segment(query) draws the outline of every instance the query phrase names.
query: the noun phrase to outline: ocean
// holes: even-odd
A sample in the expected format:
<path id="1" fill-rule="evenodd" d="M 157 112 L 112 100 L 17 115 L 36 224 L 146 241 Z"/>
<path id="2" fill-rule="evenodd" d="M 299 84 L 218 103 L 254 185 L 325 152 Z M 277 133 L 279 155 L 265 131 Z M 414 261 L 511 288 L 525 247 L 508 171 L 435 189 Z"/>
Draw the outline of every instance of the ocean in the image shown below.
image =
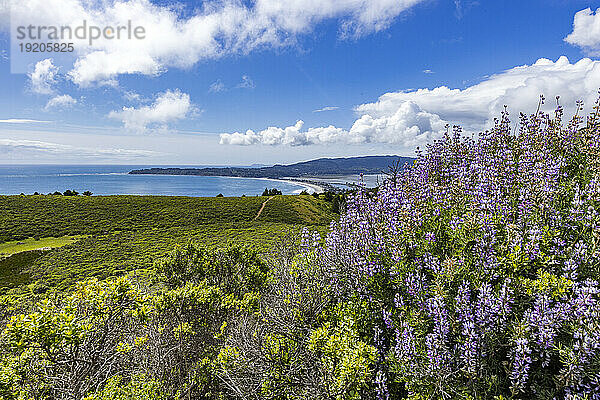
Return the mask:
<path id="1" fill-rule="evenodd" d="M 74 190 L 79 192 L 90 191 L 95 195 L 161 195 L 207 197 L 213 197 L 219 194 L 226 196 L 250 196 L 261 195 L 265 188 L 277 188 L 284 194 L 296 194 L 307 188 L 295 183 L 260 179 L 220 177 L 148 175 L 127 175 L 130 170 L 154 166 L 126 165 L 0 165 L 0 195 L 32 194 L 36 192 L 45 194 L 57 191 Z"/>

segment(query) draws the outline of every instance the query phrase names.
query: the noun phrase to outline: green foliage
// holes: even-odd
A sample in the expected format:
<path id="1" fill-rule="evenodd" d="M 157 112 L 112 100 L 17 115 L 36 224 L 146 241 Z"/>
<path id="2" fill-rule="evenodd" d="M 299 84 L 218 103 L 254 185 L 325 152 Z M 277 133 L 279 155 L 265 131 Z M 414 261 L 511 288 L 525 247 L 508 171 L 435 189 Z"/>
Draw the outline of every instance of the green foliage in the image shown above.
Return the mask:
<path id="1" fill-rule="evenodd" d="M 192 246 L 176 251 L 160 263 L 153 287 L 141 287 L 125 277 L 104 281 L 93 280 L 78 283 L 73 294 L 54 296 L 41 300 L 32 311 L 12 316 L 6 325 L 1 340 L 3 358 L 0 363 L 0 393 L 8 399 L 26 395 L 32 398 L 51 399 L 63 396 L 91 399 L 115 398 L 120 399 L 164 399 L 167 395 L 199 397 L 212 392 L 217 399 L 220 392 L 215 375 L 218 367 L 228 363 L 224 343 L 227 337 L 228 321 L 240 315 L 251 315 L 257 311 L 258 292 L 268 281 L 268 269 L 253 250 L 232 248 L 214 252 Z M 19 392 L 12 389 L 13 382 L 19 382 Z"/>
<path id="2" fill-rule="evenodd" d="M 332 212 L 338 214 L 341 212 L 341 206 L 343 202 L 343 197 L 339 195 L 335 195 L 335 196 L 332 201 Z"/>
<path id="3" fill-rule="evenodd" d="M 14 288 L 30 283 L 36 292 L 44 291 L 48 289 L 63 290 L 73 285 L 76 281 L 92 277 L 102 279 L 135 270 L 152 269 L 153 261 L 164 256 L 177 247 L 185 246 L 191 241 L 209 248 L 223 247 L 231 243 L 253 246 L 261 252 L 269 252 L 274 244 L 291 234 L 297 234 L 304 225 L 319 225 L 324 229 L 333 216 L 322 202 L 310 198 L 301 200 L 298 196 L 278 196 L 267 204 L 258 221 L 253 221 L 264 200 L 259 198 L 198 198 L 115 196 L 108 197 L 0 196 L 0 240 L 10 238 L 32 243 L 31 248 L 66 246 L 22 262 L 20 257 L 9 260 L 10 268 L 5 261 L 0 260 L 0 287 Z M 67 232 L 89 235 L 75 243 L 45 236 L 58 235 Z M 27 236 L 45 237 L 38 241 L 23 238 Z M 23 271 L 23 275 L 14 275 L 13 271 Z M 9 244 L 0 245 L 0 250 Z"/>
<path id="4" fill-rule="evenodd" d="M 46 252 L 38 250 L 14 254 L 8 257 L 0 258 L 0 274 L 3 278 L 0 285 L 3 291 L 7 289 L 16 287 L 28 283 L 30 279 L 30 275 L 27 271 L 27 268 L 37 260 L 42 257 L 43 257 Z"/>
<path id="5" fill-rule="evenodd" d="M 262 196 L 271 196 L 282 195 L 282 192 L 279 190 L 275 188 L 271 189 L 266 188 L 264 192 L 263 191 Z"/>
<path id="6" fill-rule="evenodd" d="M 0 242 L 24 239 L 34 236 L 43 237 L 56 237 L 81 234 L 94 235 L 119 231 L 138 231 L 176 227 L 191 228 L 201 225 L 217 223 L 252 221 L 262 204 L 261 198 L 199 198 L 148 196 L 98 196 L 94 197 L 68 196 L 0 196 Z"/>
<path id="7" fill-rule="evenodd" d="M 309 339 L 309 349 L 320 359 L 322 371 L 325 376 L 325 383 L 328 390 L 337 399 L 362 399 L 364 390 L 368 388 L 374 377 L 374 369 L 377 358 L 377 352 L 376 348 L 364 342 L 361 338 L 362 329 L 358 325 L 361 318 L 357 313 L 357 305 L 347 304 L 338 305 L 331 321 L 325 323 L 320 327 L 312 332 Z"/>
<path id="8" fill-rule="evenodd" d="M 307 196 L 277 196 L 270 200 L 258 219 L 258 221 L 284 221 L 288 223 L 303 225 L 328 225 L 335 216 L 331 211 L 330 207 L 326 202 Z"/>
<path id="9" fill-rule="evenodd" d="M 212 251 L 190 244 L 184 249 L 177 249 L 167 258 L 158 262 L 156 266 L 156 271 L 162 281 L 166 282 L 171 287 L 176 287 L 186 283 L 198 283 L 206 280 L 210 283 L 238 296 L 244 291 L 259 291 L 267 281 L 268 267 L 255 250 L 235 247 L 222 250 Z"/>
<path id="10" fill-rule="evenodd" d="M 21 390 L 33 398 L 52 398 L 66 391 L 73 395 L 84 395 L 110 372 L 104 368 L 124 360 L 117 350 L 117 345 L 126 333 L 125 327 L 130 327 L 134 321 L 141 322 L 147 318 L 149 311 L 146 299 L 132 287 L 128 280 L 121 278 L 116 280 L 106 282 L 90 281 L 78 284 L 77 289 L 72 295 L 66 297 L 41 300 L 33 312 L 13 316 L 8 322 L 2 336 L 4 360 L 3 366 L 6 376 L 17 376 L 21 386 Z M 111 336 L 108 332 L 117 332 Z"/>
<path id="11" fill-rule="evenodd" d="M 33 262 L 29 268 L 31 279 L 43 286 L 65 290 L 83 277 L 95 277 L 99 279 L 121 275 L 128 271 L 151 269 L 155 261 L 179 247 L 185 247 L 189 243 L 196 243 L 208 248 L 218 248 L 241 243 L 251 246 L 262 253 L 267 253 L 283 238 L 299 233 L 302 227 L 295 225 L 257 222 L 240 224 L 214 224 L 202 226 L 197 229 L 170 229 L 139 232 L 123 232 L 86 238 L 73 245 L 54 250 Z"/>
<path id="12" fill-rule="evenodd" d="M 286 337 L 280 334 L 267 334 L 264 338 L 261 350 L 265 356 L 265 360 L 269 367 L 262 382 L 261 391 L 265 397 L 282 399 L 293 398 L 294 383 L 293 379 L 293 375 L 288 372 L 292 363 L 292 359 L 297 352 L 297 343 L 292 338 Z"/>
<path id="13" fill-rule="evenodd" d="M 125 382 L 124 378 L 120 376 L 115 376 L 109 379 L 105 387 L 101 390 L 91 395 L 85 397 L 83 400 L 160 400 L 167 399 L 162 390 L 160 383 L 143 375 L 139 375 L 132 378 L 129 382 Z"/>

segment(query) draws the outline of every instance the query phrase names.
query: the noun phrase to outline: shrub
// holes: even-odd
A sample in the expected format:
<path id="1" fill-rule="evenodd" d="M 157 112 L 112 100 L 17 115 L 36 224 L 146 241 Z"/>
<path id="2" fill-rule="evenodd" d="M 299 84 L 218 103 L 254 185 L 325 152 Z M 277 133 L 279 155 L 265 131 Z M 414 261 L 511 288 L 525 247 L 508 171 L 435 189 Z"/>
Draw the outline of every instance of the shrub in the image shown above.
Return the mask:
<path id="1" fill-rule="evenodd" d="M 229 249 L 214 253 L 192 246 L 177 252 L 159 264 L 153 288 L 138 285 L 126 278 L 103 281 L 92 280 L 80 283 L 72 294 L 45 299 L 37 304 L 35 311 L 13 316 L 8 322 L 2 336 L 2 359 L 0 363 L 0 395 L 10 398 L 21 395 L 25 398 L 86 398 L 91 400 L 109 398 L 136 398 L 163 399 L 168 394 L 196 398 L 213 393 L 216 399 L 221 391 L 217 383 L 215 370 L 228 327 L 228 321 L 256 311 L 258 296 L 255 291 L 264 286 L 268 271 L 254 251 L 239 249 Z M 19 391 L 12 390 L 10 382 L 19 381 Z"/>
<path id="2" fill-rule="evenodd" d="M 263 196 L 269 196 L 282 195 L 282 192 L 279 190 L 275 188 L 271 189 L 266 188 L 262 195 Z"/>
<path id="3" fill-rule="evenodd" d="M 160 400 L 167 399 L 162 390 L 160 383 L 144 376 L 135 376 L 127 383 L 123 377 L 117 375 L 109 379 L 107 383 L 103 389 L 94 393 L 84 398 L 84 400 Z"/>
<path id="4" fill-rule="evenodd" d="M 600 140 L 598 105 L 583 130 L 578 116 L 564 128 L 562 124 L 562 110 L 559 106 L 553 118 L 541 112 L 529 117 L 521 115 L 521 130 L 513 132 L 506 111 L 491 131 L 482 133 L 477 140 L 465 138 L 458 126 L 419 155 L 415 165 L 386 181 L 375 194 L 362 190 L 348 199 L 347 210 L 333 226 L 323 245 L 314 240 L 305 254 L 330 271 L 330 281 L 335 282 L 337 302 L 368 301 L 370 326 L 374 329 L 359 339 L 377 349 L 376 378 L 368 389 L 380 398 L 466 398 L 477 399 L 504 398 L 594 398 L 600 391 L 600 310 L 598 277 L 600 254 L 596 245 L 600 223 L 600 179 L 596 170 Z"/>

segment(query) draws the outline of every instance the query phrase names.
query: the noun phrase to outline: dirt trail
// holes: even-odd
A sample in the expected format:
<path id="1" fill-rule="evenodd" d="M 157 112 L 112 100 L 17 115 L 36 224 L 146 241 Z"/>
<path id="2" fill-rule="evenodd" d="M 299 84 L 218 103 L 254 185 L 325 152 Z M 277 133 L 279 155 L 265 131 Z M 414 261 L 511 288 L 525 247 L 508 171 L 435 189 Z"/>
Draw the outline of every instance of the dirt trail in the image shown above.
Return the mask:
<path id="1" fill-rule="evenodd" d="M 270 197 L 265 201 L 263 203 L 255 218 L 254 219 L 255 222 L 260 216 L 267 203 L 268 202 L 275 197 L 273 196 L 271 197 Z"/>

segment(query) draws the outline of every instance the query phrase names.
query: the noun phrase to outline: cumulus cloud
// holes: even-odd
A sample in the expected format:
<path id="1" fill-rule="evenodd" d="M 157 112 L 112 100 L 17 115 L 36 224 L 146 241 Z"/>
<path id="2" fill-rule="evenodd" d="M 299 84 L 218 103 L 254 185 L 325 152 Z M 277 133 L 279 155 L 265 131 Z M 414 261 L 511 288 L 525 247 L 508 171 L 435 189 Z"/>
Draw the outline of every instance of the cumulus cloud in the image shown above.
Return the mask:
<path id="1" fill-rule="evenodd" d="M 375 102 L 356 106 L 358 117 L 349 130 L 331 126 L 304 130 L 302 121 L 287 128 L 271 127 L 259 132 L 249 131 L 242 133 L 222 134 L 220 142 L 224 144 L 249 145 L 253 144 L 282 145 L 298 145 L 332 143 L 363 143 L 378 142 L 396 144 L 409 149 L 429 142 L 438 136 L 446 124 L 461 124 L 467 131 L 478 132 L 491 126 L 494 118 L 499 116 L 505 104 L 509 106 L 515 119 L 519 112 L 531 113 L 535 111 L 540 93 L 548 99 L 545 110 L 550 112 L 555 106 L 552 100 L 556 96 L 561 96 L 561 103 L 567 112 L 574 112 L 576 101 L 582 100 L 589 105 L 593 105 L 600 85 L 600 63 L 586 58 L 572 64 L 565 56 L 554 62 L 547 59 L 539 59 L 535 64 L 519 66 L 489 77 L 477 84 L 463 89 L 453 89 L 443 86 L 432 89 L 423 89 L 386 93 Z"/>
<path id="2" fill-rule="evenodd" d="M 33 71 L 28 74 L 32 91 L 39 94 L 49 95 L 54 93 L 53 85 L 56 83 L 56 76 L 58 72 L 58 67 L 55 66 L 52 59 L 46 59 L 36 63 Z"/>
<path id="3" fill-rule="evenodd" d="M 63 95 L 59 95 L 52 98 L 48 101 L 44 109 L 47 111 L 54 109 L 63 109 L 73 107 L 78 101 L 69 95 L 65 94 Z"/>
<path id="4" fill-rule="evenodd" d="M 42 26 L 59 25 L 79 26 L 85 19 L 89 25 L 106 26 L 117 26 L 130 19 L 135 26 L 145 27 L 145 40 L 97 40 L 93 46 L 86 45 L 85 41 L 74 40 L 78 58 L 68 76 L 78 85 L 85 86 L 100 82 L 114 84 L 116 77 L 122 74 L 158 75 L 170 67 L 187 68 L 202 60 L 218 58 L 230 54 L 245 54 L 260 48 L 285 46 L 295 43 L 297 36 L 309 32 L 318 24 L 326 20 L 338 20 L 340 35 L 344 37 L 356 37 L 385 29 L 403 12 L 426 0 L 289 0 L 284 2 L 280 0 L 229 1 L 207 0 L 195 15 L 184 17 L 180 16 L 175 8 L 154 4 L 148 0 L 112 0 L 97 2 L 82 0 L 23 0 L 14 2 L 12 17 L 14 23 L 24 25 L 34 24 Z M 5 14 L 9 3 L 5 0 L 0 5 L 0 16 Z"/>
<path id="5" fill-rule="evenodd" d="M 109 118 L 120 120 L 127 129 L 139 132 L 143 132 L 150 128 L 156 127 L 166 129 L 168 124 L 184 118 L 191 112 L 193 108 L 189 95 L 178 90 L 167 90 L 166 92 L 159 94 L 153 104 L 139 108 L 129 107 L 125 107 L 120 111 L 113 111 L 109 113 Z"/>
<path id="6" fill-rule="evenodd" d="M 318 143 L 329 143 L 337 141 L 339 137 L 343 136 L 346 132 L 342 129 L 331 126 L 320 128 L 311 128 L 306 131 L 301 131 L 304 124 L 300 119 L 295 125 L 283 128 L 271 127 L 259 132 L 255 132 L 250 130 L 244 133 L 222 134 L 220 137 L 220 144 L 249 145 L 255 144 L 278 145 L 290 145 L 294 146 Z"/>
<path id="7" fill-rule="evenodd" d="M 433 89 L 420 89 L 411 91 L 387 93 L 380 97 L 377 102 L 362 105 L 356 108 L 358 113 L 380 117 L 393 114 L 403 103 L 413 101 L 426 111 L 439 115 L 441 119 L 453 124 L 459 124 L 471 131 L 478 131 L 490 126 L 494 118 L 498 116 L 506 104 L 516 117 L 519 112 L 535 112 L 539 95 L 543 94 L 548 99 L 545 110 L 550 111 L 555 107 L 554 96 L 560 96 L 562 104 L 568 112 L 573 111 L 577 100 L 584 100 L 589 106 L 594 103 L 600 83 L 600 62 L 585 58 L 575 63 L 570 63 L 566 57 L 560 57 L 556 62 L 544 58 L 531 65 L 519 66 L 489 77 L 479 83 L 464 89 L 453 89 L 443 86 Z"/>
<path id="8" fill-rule="evenodd" d="M 262 131 L 256 132 L 249 130 L 245 133 L 221 134 L 220 139 L 220 144 L 247 145 L 257 144 L 276 145 L 289 145 L 293 146 L 315 144 L 327 144 L 336 143 L 359 144 L 376 142 L 400 144 L 404 146 L 415 146 L 425 144 L 444 128 L 444 122 L 436 115 L 423 111 L 415 102 L 406 102 L 395 111 L 392 115 L 380 117 L 365 115 L 355 121 L 351 128 L 347 130 L 332 126 L 306 129 L 308 130 L 302 131 L 304 122 L 300 120 L 295 125 L 284 128 L 270 127 Z"/>
<path id="9" fill-rule="evenodd" d="M 576 13 L 574 17 L 573 28 L 573 32 L 566 37 L 565 41 L 571 44 L 579 47 L 588 54 L 592 55 L 596 55 L 600 54 L 600 9 L 593 11 L 589 8 L 587 8 Z"/>

